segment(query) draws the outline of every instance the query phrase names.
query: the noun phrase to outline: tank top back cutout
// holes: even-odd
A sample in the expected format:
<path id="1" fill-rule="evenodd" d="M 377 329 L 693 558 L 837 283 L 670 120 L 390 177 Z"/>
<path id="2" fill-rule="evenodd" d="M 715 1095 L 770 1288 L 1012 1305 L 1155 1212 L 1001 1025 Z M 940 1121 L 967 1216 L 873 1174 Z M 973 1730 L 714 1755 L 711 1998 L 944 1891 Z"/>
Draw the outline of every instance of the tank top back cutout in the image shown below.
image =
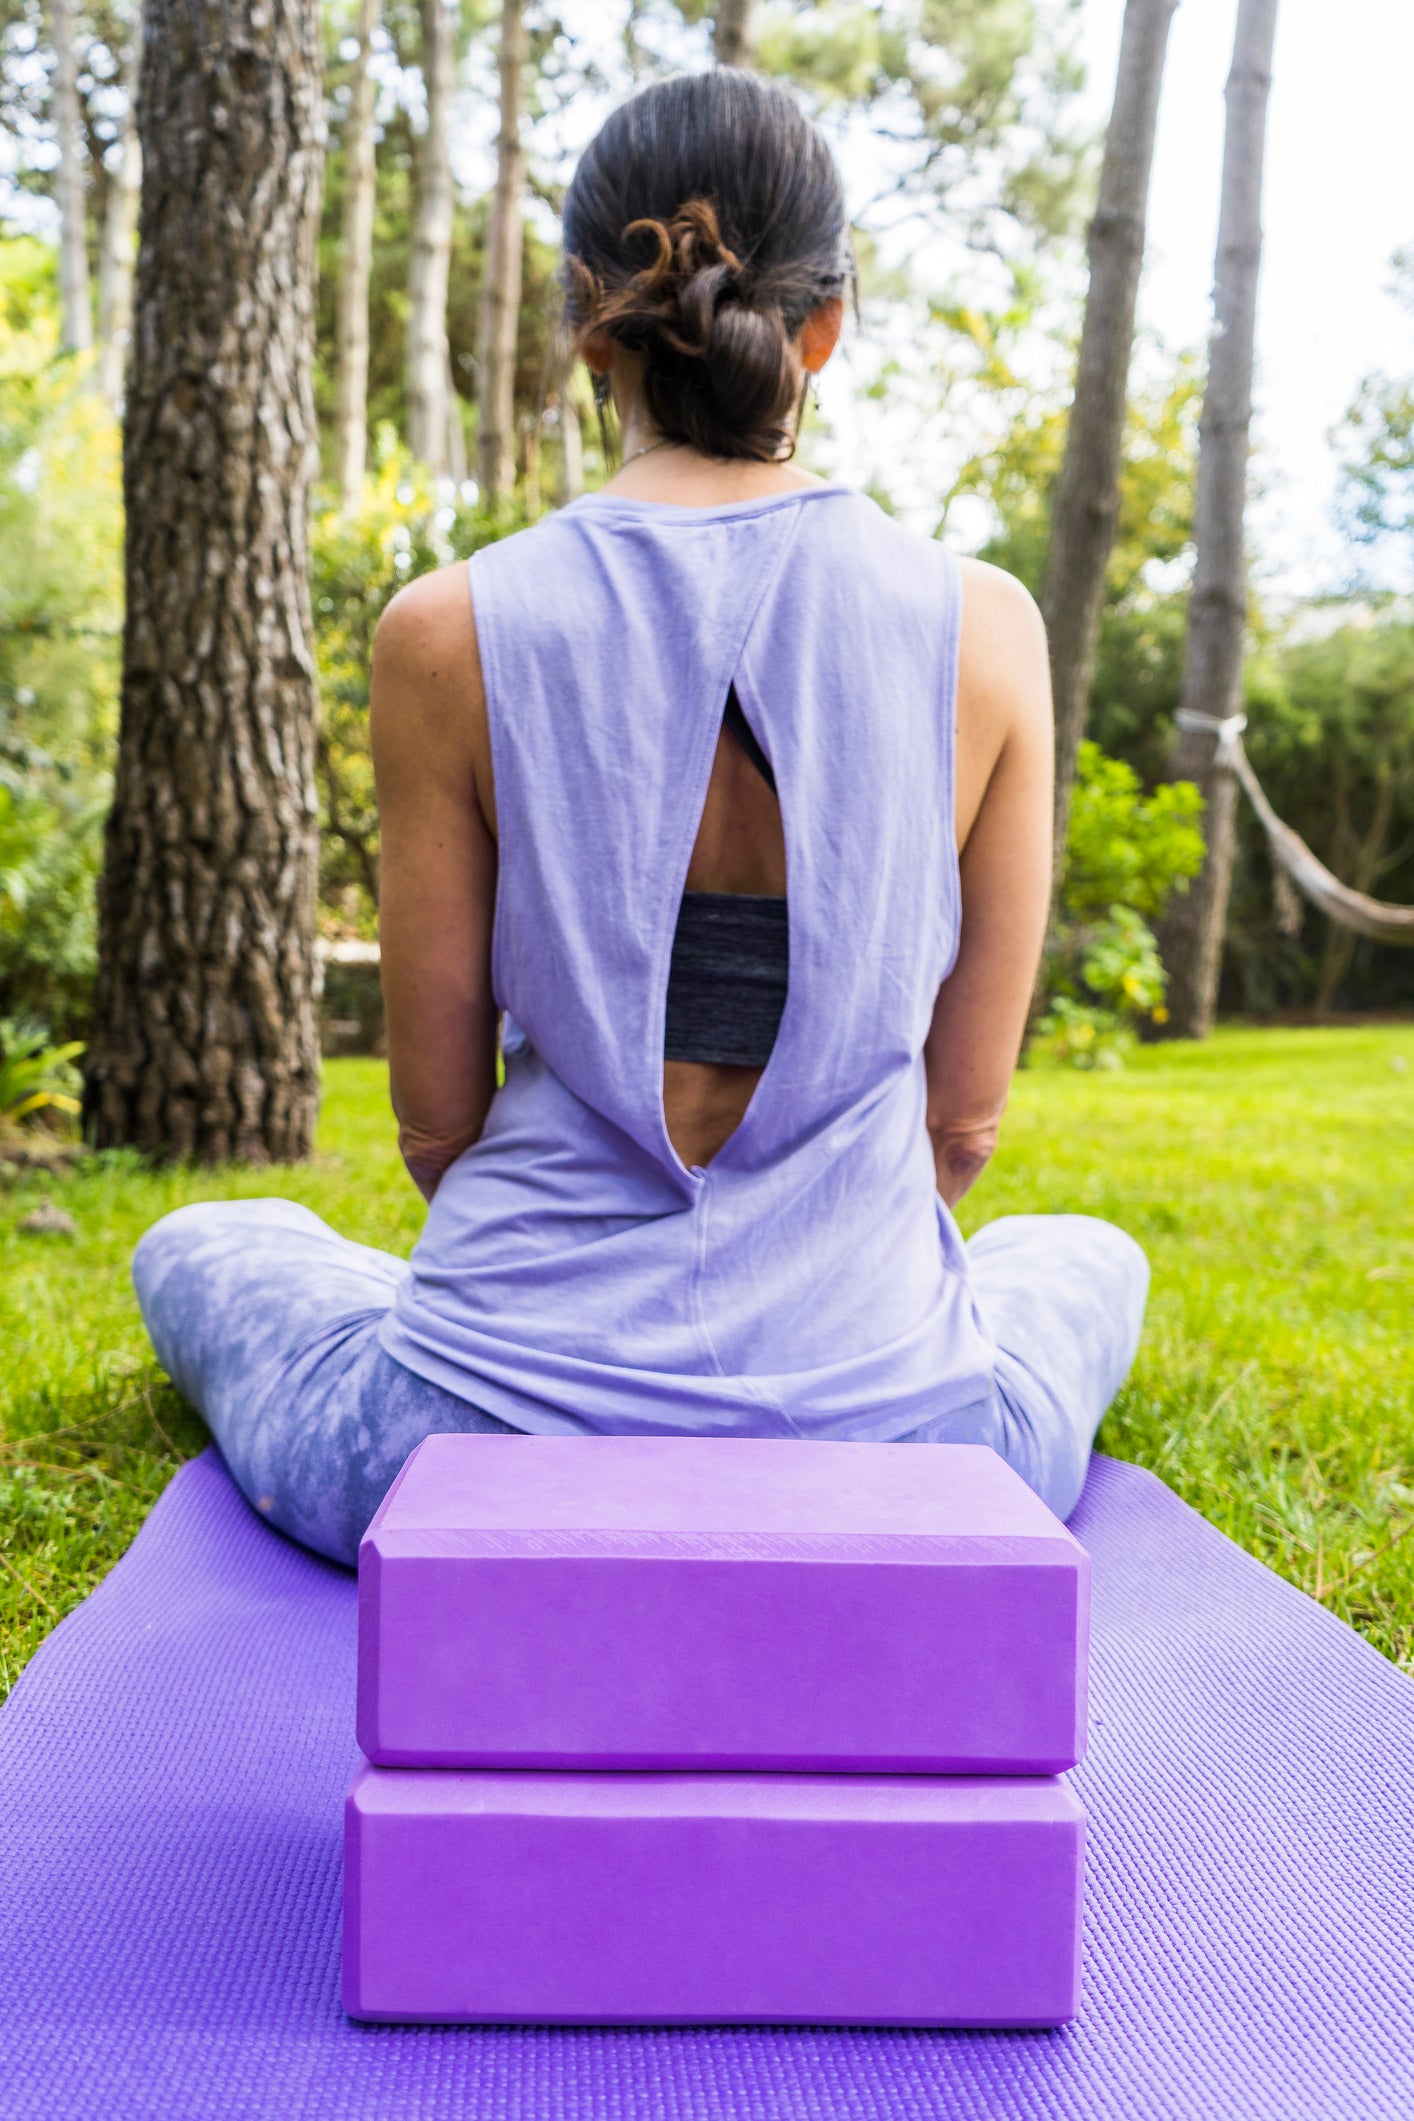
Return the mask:
<path id="1" fill-rule="evenodd" d="M 921 1053 L 938 991 L 956 955 L 961 905 L 954 828 L 954 744 L 960 581 L 955 561 L 847 488 L 827 484 L 703 510 L 591 494 L 469 562 L 494 758 L 500 859 L 491 969 L 505 1024 L 505 1074 L 482 1136 L 443 1177 L 382 1340 L 412 1370 L 527 1431 L 897 1437 L 988 1392 L 994 1351 L 972 1301 L 963 1243 L 935 1187 Z M 661 1097 L 674 944 L 682 950 L 684 886 L 727 702 L 732 693 L 775 778 L 787 853 L 785 1001 L 746 1115 L 708 1166 L 685 1167 L 668 1138 Z M 726 938 L 725 963 L 741 969 L 741 937 Z"/>

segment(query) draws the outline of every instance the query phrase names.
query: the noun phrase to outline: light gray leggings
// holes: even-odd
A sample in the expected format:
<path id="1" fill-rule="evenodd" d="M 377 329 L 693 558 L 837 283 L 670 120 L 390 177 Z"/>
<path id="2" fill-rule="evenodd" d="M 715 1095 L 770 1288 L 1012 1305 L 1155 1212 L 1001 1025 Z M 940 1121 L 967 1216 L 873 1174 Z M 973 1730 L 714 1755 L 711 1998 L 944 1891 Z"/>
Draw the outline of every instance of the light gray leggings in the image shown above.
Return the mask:
<path id="1" fill-rule="evenodd" d="M 410 1371 L 381 1348 L 376 1329 L 408 1267 L 406 1261 L 343 1238 L 302 1205 L 271 1199 L 189 1205 L 168 1215 L 143 1235 L 132 1268 L 141 1309 L 159 1359 L 179 1389 L 206 1420 L 237 1483 L 269 1521 L 326 1556 L 352 1565 L 362 1532 L 412 1448 L 432 1432 L 505 1431 L 508 1425 Z M 1006 1217 L 982 1228 L 967 1246 L 976 1298 L 999 1349 L 993 1391 L 980 1402 L 928 1422 L 903 1441 L 992 1444 L 1061 1517 L 1078 1501 L 1096 1428 L 1131 1366 L 1141 1332 L 1149 1275 L 1143 1251 L 1123 1231 L 1093 1217 L 1059 1215 Z"/>

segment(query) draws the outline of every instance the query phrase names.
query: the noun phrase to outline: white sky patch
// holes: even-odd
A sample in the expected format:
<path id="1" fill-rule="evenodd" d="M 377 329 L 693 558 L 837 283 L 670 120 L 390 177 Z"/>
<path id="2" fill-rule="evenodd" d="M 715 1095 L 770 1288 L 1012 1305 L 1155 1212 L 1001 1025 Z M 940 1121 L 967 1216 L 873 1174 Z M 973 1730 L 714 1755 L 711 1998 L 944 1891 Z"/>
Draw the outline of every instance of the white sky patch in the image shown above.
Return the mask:
<path id="1" fill-rule="evenodd" d="M 1281 0 L 1270 107 L 1264 194 L 1265 239 L 1259 313 L 1252 543 L 1270 589 L 1287 596 L 1339 589 L 1352 573 L 1352 554 L 1332 515 L 1338 457 L 1328 438 L 1369 370 L 1405 375 L 1414 370 L 1414 321 L 1387 294 L 1391 255 L 1414 241 L 1414 126 L 1409 115 L 1414 68 L 1414 8 L 1399 0 Z M 1157 144 L 1141 314 L 1173 347 L 1207 344 L 1222 158 L 1223 90 L 1231 53 L 1236 0 L 1181 0 L 1174 19 Z M 1124 0 L 1085 0 L 1082 47 L 1091 72 L 1086 96 L 1103 124 L 1112 90 Z"/>

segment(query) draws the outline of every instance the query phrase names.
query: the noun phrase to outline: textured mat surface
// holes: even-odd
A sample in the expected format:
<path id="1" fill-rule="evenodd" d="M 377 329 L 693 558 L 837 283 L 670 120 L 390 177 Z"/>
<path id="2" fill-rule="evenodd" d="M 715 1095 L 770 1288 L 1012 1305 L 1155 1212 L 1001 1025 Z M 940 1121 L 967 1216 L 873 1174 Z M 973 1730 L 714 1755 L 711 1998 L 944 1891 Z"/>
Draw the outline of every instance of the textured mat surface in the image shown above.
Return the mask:
<path id="1" fill-rule="evenodd" d="M 1098 1461 L 1074 1526 L 1095 1558 L 1092 1752 L 1077 1777 L 1091 1820 L 1086 2006 L 1073 2028 L 1042 2034 L 734 2030 L 668 2031 L 353 2027 L 338 2010 L 340 1800 L 354 1760 L 354 1583 L 260 1525 L 209 1454 L 180 1473 L 127 1558 L 38 1654 L 0 1718 L 0 2117 L 12 2121 L 690 2121 L 1230 2121 L 1393 2121 L 1414 2108 L 1414 1687 L 1332 1618 L 1243 1555 L 1140 1470 Z"/>

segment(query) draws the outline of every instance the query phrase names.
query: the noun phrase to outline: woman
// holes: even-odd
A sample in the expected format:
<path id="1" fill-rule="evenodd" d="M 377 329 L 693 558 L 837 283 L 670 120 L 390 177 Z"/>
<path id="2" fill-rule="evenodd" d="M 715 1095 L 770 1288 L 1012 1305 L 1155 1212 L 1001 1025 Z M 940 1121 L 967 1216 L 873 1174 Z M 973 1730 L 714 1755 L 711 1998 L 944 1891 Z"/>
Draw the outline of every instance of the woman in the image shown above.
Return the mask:
<path id="1" fill-rule="evenodd" d="M 1051 736 L 1043 628 L 1017 582 L 901 530 L 869 501 L 790 462 L 803 389 L 834 352 L 853 265 L 840 183 L 826 144 L 783 90 L 721 70 L 652 87 L 615 112 L 586 153 L 564 203 L 569 323 L 623 431 L 622 468 L 601 492 L 399 593 L 377 629 L 371 702 L 382 833 L 382 944 L 392 1090 L 403 1155 L 430 1208 L 411 1265 L 341 1239 L 305 1209 L 279 1200 L 193 1206 L 165 1218 L 139 1245 L 134 1276 L 155 1347 L 255 1505 L 293 1536 L 344 1562 L 410 1449 L 430 1431 L 638 1432 L 991 1443 L 1063 1515 L 1077 1501 L 1096 1425 L 1134 1357 L 1148 1268 L 1129 1237 L 1089 1217 L 1008 1217 L 963 1245 L 950 1212 L 993 1152 L 1041 946 L 1050 876 Z"/>

